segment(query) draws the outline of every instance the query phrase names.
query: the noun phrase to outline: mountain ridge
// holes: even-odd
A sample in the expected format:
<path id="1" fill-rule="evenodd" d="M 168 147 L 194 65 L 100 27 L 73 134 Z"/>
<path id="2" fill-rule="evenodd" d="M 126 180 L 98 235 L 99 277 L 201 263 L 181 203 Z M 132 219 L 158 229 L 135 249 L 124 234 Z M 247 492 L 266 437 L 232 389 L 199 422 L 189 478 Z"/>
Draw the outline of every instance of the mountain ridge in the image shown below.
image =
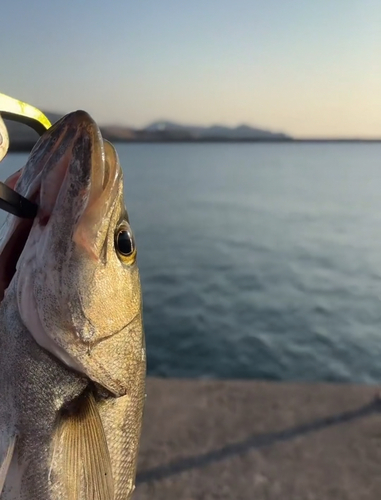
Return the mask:
<path id="1" fill-rule="evenodd" d="M 112 142 L 157 143 L 182 143 L 233 142 L 237 143 L 252 142 L 303 142 L 308 143 L 331 142 L 380 142 L 381 138 L 376 137 L 372 138 L 341 137 L 333 138 L 295 138 L 285 133 L 270 131 L 245 124 L 230 127 L 225 125 L 214 124 L 210 126 L 191 125 L 183 124 L 168 120 L 157 120 L 140 129 L 127 126 L 113 124 L 99 125 L 104 138 Z M 38 138 L 38 134 L 30 128 L 17 122 L 5 120 L 10 135 L 10 151 L 30 151 Z M 53 124 L 55 122 L 64 115 L 60 113 L 44 112 Z"/>
<path id="2" fill-rule="evenodd" d="M 216 124 L 209 126 L 187 125 L 167 120 L 157 120 L 143 128 L 139 129 L 120 125 L 99 125 L 104 138 L 112 142 L 211 142 L 216 141 L 220 142 L 239 141 L 283 141 L 294 140 L 291 136 L 283 133 L 273 132 L 243 124 L 233 127 Z M 38 138 L 38 134 L 30 128 L 17 122 L 5 120 L 8 130 L 10 138 L 10 150 L 19 151 L 27 151 L 31 149 Z M 59 113 L 45 112 L 50 121 L 54 123 L 64 115 Z"/>
<path id="3" fill-rule="evenodd" d="M 225 126 L 227 125 L 214 124 L 210 126 L 187 125 L 165 120 L 158 120 L 145 127 L 143 130 L 158 133 L 187 133 L 195 139 L 205 139 L 213 137 L 227 140 L 242 139 L 250 140 L 267 139 L 280 139 L 289 140 L 293 138 L 285 133 L 274 132 L 243 124 L 233 127 Z"/>

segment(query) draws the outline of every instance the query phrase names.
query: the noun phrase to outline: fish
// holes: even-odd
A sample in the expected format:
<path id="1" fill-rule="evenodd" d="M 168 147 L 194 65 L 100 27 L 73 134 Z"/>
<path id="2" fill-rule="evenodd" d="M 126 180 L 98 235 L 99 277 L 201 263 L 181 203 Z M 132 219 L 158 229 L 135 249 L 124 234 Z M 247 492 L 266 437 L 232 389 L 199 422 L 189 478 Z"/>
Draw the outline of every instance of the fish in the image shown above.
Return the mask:
<path id="1" fill-rule="evenodd" d="M 7 179 L 6 184 L 39 207 L 35 219 L 23 219 L 8 214 L 0 234 L 0 500 L 128 500 L 134 490 L 145 398 L 146 354 L 142 307 L 142 296 L 135 240 L 124 201 L 123 174 L 116 150 L 102 135 L 96 123 L 87 112 L 79 110 L 66 115 L 45 132 L 35 145 L 24 167 Z"/>

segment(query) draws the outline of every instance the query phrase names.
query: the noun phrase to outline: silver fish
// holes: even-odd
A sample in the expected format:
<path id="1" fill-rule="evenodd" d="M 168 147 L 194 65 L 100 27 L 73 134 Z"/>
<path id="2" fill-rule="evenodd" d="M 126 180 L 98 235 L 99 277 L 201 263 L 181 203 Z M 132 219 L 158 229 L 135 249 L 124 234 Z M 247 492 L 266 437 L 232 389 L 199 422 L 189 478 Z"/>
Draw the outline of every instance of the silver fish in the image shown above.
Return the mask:
<path id="1" fill-rule="evenodd" d="M 133 492 L 145 394 L 146 357 L 142 315 L 142 300 L 135 242 L 124 203 L 122 172 L 116 152 L 112 145 L 103 139 L 97 125 L 86 112 L 78 111 L 64 117 L 46 132 L 33 149 L 25 167 L 8 179 L 7 184 L 25 197 L 39 204 L 38 216 L 32 221 L 8 216 L 2 229 L 0 243 L 0 486 L 2 500 L 128 500 Z"/>

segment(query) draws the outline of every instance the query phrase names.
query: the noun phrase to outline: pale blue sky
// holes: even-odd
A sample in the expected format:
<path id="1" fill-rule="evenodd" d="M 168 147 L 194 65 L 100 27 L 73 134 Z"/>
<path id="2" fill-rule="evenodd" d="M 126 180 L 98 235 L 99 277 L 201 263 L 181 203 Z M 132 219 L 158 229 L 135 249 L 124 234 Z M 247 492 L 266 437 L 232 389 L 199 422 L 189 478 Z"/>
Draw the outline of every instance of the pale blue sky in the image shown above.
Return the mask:
<path id="1" fill-rule="evenodd" d="M 381 4 L 380 0 L 148 0 L 133 1 L 127 0 L 66 0 L 59 3 L 53 0 L 11 0 L 2 2 L 0 41 L 1 53 L 0 90 L 46 110 L 65 112 L 80 108 L 87 110 L 100 122 L 142 126 L 156 119 L 166 118 L 186 123 L 203 124 L 222 123 L 230 125 L 245 123 L 302 136 L 381 136 Z"/>

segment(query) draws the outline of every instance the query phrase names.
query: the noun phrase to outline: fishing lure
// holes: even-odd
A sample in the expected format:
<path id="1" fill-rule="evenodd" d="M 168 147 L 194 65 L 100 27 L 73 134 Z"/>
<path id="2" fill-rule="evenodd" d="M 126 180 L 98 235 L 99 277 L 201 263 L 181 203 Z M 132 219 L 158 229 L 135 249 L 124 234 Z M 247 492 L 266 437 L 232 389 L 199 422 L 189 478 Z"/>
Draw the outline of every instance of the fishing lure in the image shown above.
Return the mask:
<path id="1" fill-rule="evenodd" d="M 0 94 L 0 163 L 7 153 L 9 146 L 9 136 L 3 118 L 22 123 L 34 129 L 39 135 L 43 135 L 45 131 L 51 127 L 49 119 L 38 109 L 26 103 L 1 93 Z M 37 215 L 38 206 L 19 194 L 4 183 L 0 181 L 0 209 L 4 210 L 21 218 L 33 218 Z"/>

